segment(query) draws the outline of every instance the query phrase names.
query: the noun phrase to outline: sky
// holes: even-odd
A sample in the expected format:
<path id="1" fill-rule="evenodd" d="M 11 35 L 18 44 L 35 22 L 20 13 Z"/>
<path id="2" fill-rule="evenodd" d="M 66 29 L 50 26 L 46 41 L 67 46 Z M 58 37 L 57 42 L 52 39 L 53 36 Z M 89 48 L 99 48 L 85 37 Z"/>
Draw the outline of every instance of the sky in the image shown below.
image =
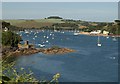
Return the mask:
<path id="1" fill-rule="evenodd" d="M 49 16 L 61 16 L 62 18 L 69 19 L 81 20 L 90 21 L 110 22 L 113 21 L 118 18 L 118 3 L 116 2 L 3 2 L 2 5 L 2 19 L 40 19 L 45 18 Z"/>
<path id="2" fill-rule="evenodd" d="M 120 0 L 0 0 L 3 2 L 118 2 Z"/>

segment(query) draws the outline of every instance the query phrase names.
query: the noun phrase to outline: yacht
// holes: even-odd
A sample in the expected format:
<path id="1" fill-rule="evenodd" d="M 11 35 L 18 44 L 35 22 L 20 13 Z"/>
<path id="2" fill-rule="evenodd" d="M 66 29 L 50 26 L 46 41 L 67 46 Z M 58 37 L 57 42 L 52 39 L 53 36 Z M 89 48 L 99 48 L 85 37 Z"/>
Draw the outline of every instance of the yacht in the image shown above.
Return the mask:
<path id="1" fill-rule="evenodd" d="M 80 33 L 74 32 L 75 37 L 76 35 L 80 35 L 78 34 Z"/>
<path id="2" fill-rule="evenodd" d="M 27 31 L 24 32 L 27 34 L 29 34 L 29 32 Z"/>
<path id="3" fill-rule="evenodd" d="M 112 40 L 114 41 L 118 41 L 117 40 L 114 36 Z"/>
<path id="4" fill-rule="evenodd" d="M 41 47 L 45 47 L 45 45 L 43 44 L 37 44 Z"/>
<path id="5" fill-rule="evenodd" d="M 97 46 L 100 47 L 103 45 L 100 43 L 100 36 L 98 36 L 98 42 Z"/>

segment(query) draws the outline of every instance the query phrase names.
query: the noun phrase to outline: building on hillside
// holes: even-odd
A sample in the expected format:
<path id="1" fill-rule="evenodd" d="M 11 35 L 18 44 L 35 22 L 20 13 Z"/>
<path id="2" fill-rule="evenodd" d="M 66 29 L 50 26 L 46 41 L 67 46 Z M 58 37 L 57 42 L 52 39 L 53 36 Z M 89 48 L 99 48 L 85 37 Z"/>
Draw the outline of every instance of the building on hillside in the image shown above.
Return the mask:
<path id="1" fill-rule="evenodd" d="M 102 33 L 101 32 L 101 30 L 96 30 L 98 31 L 91 31 L 90 34 L 95 35 Z"/>
<path id="2" fill-rule="evenodd" d="M 108 35 L 109 33 L 109 32 L 104 30 L 103 33 L 104 35 Z"/>

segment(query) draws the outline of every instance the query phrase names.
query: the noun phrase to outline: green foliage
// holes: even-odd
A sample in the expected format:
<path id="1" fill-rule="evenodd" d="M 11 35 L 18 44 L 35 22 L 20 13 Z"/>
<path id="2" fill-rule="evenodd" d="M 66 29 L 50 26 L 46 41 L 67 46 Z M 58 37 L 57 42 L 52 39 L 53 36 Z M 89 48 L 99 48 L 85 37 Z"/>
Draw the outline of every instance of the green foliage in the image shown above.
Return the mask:
<path id="1" fill-rule="evenodd" d="M 69 23 L 65 22 L 67 23 L 59 23 L 53 24 L 53 26 L 58 27 L 67 27 L 78 28 L 78 25 L 74 23 Z"/>
<path id="2" fill-rule="evenodd" d="M 57 16 L 51 16 L 46 19 L 63 19 L 61 17 Z"/>
<path id="3" fill-rule="evenodd" d="M 6 46 L 17 47 L 17 44 L 21 41 L 21 37 L 17 34 L 14 33 L 10 31 L 5 31 L 7 32 L 2 32 L 2 45 Z"/>
<path id="4" fill-rule="evenodd" d="M 2 60 L 2 75 L 0 75 L 1 78 L 2 76 L 2 80 L 0 80 L 0 83 L 11 84 L 15 83 L 14 84 L 29 82 L 31 84 L 31 83 L 34 84 L 58 84 L 58 80 L 60 76 L 60 74 L 59 73 L 55 74 L 51 80 L 50 81 L 44 80 L 38 80 L 32 75 L 34 75 L 32 71 L 29 69 L 28 68 L 27 73 L 24 68 L 20 67 L 22 68 L 17 68 L 17 69 L 13 66 L 15 65 L 15 61 L 8 63 L 7 61 L 12 57 L 6 57 L 6 59 Z"/>
<path id="5" fill-rule="evenodd" d="M 120 23 L 118 26 L 118 34 L 120 34 Z"/>
<path id="6" fill-rule="evenodd" d="M 25 73 L 27 72 L 23 69 L 25 68 L 20 68 L 20 72 L 18 72 L 16 68 L 13 67 L 15 63 L 16 62 L 14 62 L 7 64 L 6 65 L 5 61 L 3 61 L 2 66 L 2 70 L 3 72 L 2 77 L 2 81 L 5 82 L 9 83 L 10 82 L 38 82 L 38 80 L 36 80 L 33 76 L 32 70 L 31 72 L 30 69 L 28 73 Z"/>
<path id="7" fill-rule="evenodd" d="M 10 25 L 10 23 L 3 21 L 2 22 L 2 28 L 9 27 Z"/>

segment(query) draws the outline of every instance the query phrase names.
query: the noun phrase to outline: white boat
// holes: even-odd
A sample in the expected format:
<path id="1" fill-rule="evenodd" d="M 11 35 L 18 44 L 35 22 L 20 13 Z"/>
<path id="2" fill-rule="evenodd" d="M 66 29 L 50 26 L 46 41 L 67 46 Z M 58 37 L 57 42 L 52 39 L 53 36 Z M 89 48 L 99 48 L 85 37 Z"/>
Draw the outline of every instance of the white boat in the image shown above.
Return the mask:
<path id="1" fill-rule="evenodd" d="M 48 36 L 45 38 L 50 38 Z"/>
<path id="2" fill-rule="evenodd" d="M 44 38 L 46 37 L 45 35 Z"/>
<path id="3" fill-rule="evenodd" d="M 24 32 L 27 34 L 29 34 L 29 32 L 27 31 Z"/>
<path id="4" fill-rule="evenodd" d="M 105 37 L 108 39 L 109 37 L 110 36 Z"/>
<path id="5" fill-rule="evenodd" d="M 48 43 L 48 40 L 45 42 Z"/>
<path id="6" fill-rule="evenodd" d="M 37 37 L 36 35 L 35 37 Z"/>
<path id="7" fill-rule="evenodd" d="M 54 30 L 54 32 L 57 32 L 57 30 Z"/>
<path id="8" fill-rule="evenodd" d="M 100 43 L 100 37 L 98 35 L 98 41 L 97 46 L 100 47 L 103 45 Z"/>
<path id="9" fill-rule="evenodd" d="M 51 33 L 50 36 L 52 35 Z"/>
<path id="10" fill-rule="evenodd" d="M 43 44 L 37 44 L 41 47 L 45 47 L 45 45 Z"/>
<path id="11" fill-rule="evenodd" d="M 102 46 L 99 42 L 97 45 L 98 47 Z"/>
<path id="12" fill-rule="evenodd" d="M 79 33 L 74 32 L 74 35 L 79 35 Z"/>
<path id="13" fill-rule="evenodd" d="M 117 41 L 117 39 L 115 37 L 111 40 L 116 41 Z"/>

